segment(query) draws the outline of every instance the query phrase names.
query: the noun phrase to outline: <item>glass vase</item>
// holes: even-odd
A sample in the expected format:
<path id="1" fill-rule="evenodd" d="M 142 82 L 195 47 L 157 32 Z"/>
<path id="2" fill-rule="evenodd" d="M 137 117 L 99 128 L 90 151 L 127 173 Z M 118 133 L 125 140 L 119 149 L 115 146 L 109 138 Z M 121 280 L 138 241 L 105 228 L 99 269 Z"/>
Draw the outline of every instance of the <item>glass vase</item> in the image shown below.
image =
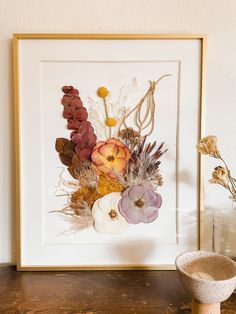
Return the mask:
<path id="1" fill-rule="evenodd" d="M 225 210 L 219 211 L 214 214 L 213 223 L 213 251 L 227 256 L 235 260 L 236 260 L 236 199 L 231 197 L 232 206 L 229 210 Z"/>

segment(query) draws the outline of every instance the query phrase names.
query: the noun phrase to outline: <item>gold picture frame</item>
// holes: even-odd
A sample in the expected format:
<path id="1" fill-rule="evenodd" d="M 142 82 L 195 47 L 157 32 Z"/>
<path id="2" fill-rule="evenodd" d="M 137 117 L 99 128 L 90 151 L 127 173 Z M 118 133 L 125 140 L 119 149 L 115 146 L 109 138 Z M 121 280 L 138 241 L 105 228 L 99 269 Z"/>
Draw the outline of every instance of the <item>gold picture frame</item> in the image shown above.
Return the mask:
<path id="1" fill-rule="evenodd" d="M 127 265 L 86 265 L 66 265 L 62 266 L 54 265 L 43 266 L 39 265 L 24 265 L 21 258 L 22 244 L 21 240 L 22 234 L 22 223 L 21 218 L 22 209 L 20 205 L 21 203 L 21 189 L 20 185 L 21 179 L 20 150 L 20 117 L 19 113 L 20 103 L 20 88 L 19 73 L 20 69 L 19 60 L 19 44 L 21 40 L 82 40 L 80 39 L 89 40 L 160 40 L 198 40 L 201 46 L 200 75 L 199 89 L 198 122 L 198 140 L 202 137 L 203 132 L 204 100 L 205 77 L 206 55 L 206 35 L 200 34 L 113 34 L 17 34 L 19 33 L 13 35 L 13 61 L 14 93 L 15 130 L 15 161 L 16 177 L 15 188 L 16 202 L 15 206 L 16 212 L 16 242 L 15 240 L 16 252 L 17 270 L 24 271 L 37 270 L 35 271 L 60 270 L 102 270 L 106 269 L 115 270 L 166 270 L 175 269 L 174 264 L 154 265 L 141 265 L 143 264 Z M 203 216 L 204 212 L 203 197 L 204 199 L 203 186 L 202 160 L 200 155 L 198 153 L 197 162 L 197 197 L 198 219 L 198 249 L 202 248 L 204 239 L 203 226 Z"/>

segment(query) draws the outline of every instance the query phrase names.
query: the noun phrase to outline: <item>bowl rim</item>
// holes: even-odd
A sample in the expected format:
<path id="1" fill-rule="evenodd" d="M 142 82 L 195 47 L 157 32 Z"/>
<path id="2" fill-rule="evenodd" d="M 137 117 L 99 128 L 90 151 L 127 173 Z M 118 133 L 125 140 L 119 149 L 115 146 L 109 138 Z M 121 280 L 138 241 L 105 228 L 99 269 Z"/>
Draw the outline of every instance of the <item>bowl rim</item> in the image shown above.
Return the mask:
<path id="1" fill-rule="evenodd" d="M 196 278 L 192 276 L 184 270 L 178 266 L 178 261 L 183 255 L 193 253 L 205 253 L 209 255 L 209 254 L 213 256 L 219 256 L 224 258 L 229 261 L 232 265 L 235 265 L 235 269 L 236 271 L 236 262 L 234 261 L 230 258 L 224 255 L 219 253 L 211 252 L 203 250 L 196 250 L 194 251 L 186 251 L 181 253 L 176 257 L 175 262 L 176 269 L 181 273 L 185 274 L 188 277 L 197 281 L 202 282 L 212 283 L 216 282 L 220 284 L 223 284 L 227 282 L 234 281 L 236 278 L 236 272 L 235 272 L 235 276 L 232 277 L 227 279 L 221 280 L 216 280 L 210 281 L 212 280 Z"/>

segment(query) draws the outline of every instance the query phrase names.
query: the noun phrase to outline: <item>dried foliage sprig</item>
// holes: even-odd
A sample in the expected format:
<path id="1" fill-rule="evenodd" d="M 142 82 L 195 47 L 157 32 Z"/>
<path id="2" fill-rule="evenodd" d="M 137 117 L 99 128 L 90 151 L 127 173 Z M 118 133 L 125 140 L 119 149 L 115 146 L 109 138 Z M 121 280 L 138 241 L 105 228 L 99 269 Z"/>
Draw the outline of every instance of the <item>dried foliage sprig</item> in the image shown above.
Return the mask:
<path id="1" fill-rule="evenodd" d="M 88 205 L 84 202 L 80 202 L 80 205 L 76 212 L 75 212 L 73 208 L 71 208 L 70 204 L 67 206 L 59 210 L 50 211 L 50 213 L 57 213 L 62 215 L 65 220 L 69 222 L 71 226 L 67 229 L 62 232 L 61 234 L 65 235 L 77 232 L 77 231 L 81 231 L 88 228 L 92 227 L 94 223 L 94 220 L 92 216 L 91 210 Z"/>
<path id="2" fill-rule="evenodd" d="M 99 174 L 95 166 L 89 161 L 85 161 L 87 162 L 81 162 L 75 165 L 74 172 L 75 176 L 79 183 L 80 187 L 93 187 L 97 186 L 98 181 L 99 177 Z"/>
<path id="3" fill-rule="evenodd" d="M 123 176 L 119 176 L 119 180 L 126 186 L 138 185 L 142 184 L 149 183 L 154 187 L 162 186 L 163 182 L 162 176 L 159 173 L 159 167 L 160 163 L 159 158 L 168 150 L 163 150 L 164 142 L 156 148 L 156 141 L 152 144 L 146 144 L 146 137 L 143 137 L 141 142 L 137 146 L 133 152 L 132 157 L 130 161 L 127 166 L 126 172 Z"/>
<path id="4" fill-rule="evenodd" d="M 130 127 L 131 128 L 126 127 L 128 128 L 123 129 L 118 132 L 118 136 L 120 140 L 121 139 L 130 150 L 133 151 L 136 146 L 140 143 L 141 139 L 140 133 L 139 133 L 132 128 Z"/>
<path id="5" fill-rule="evenodd" d="M 217 166 L 214 170 L 212 174 L 212 178 L 208 181 L 214 184 L 218 184 L 222 186 L 229 191 L 232 196 L 232 198 L 236 199 L 236 179 L 232 176 L 229 168 L 226 162 L 221 155 L 219 150 L 217 146 L 217 137 L 213 135 L 209 135 L 200 140 L 196 147 L 199 153 L 218 159 L 223 163 L 224 167 L 220 166 Z"/>

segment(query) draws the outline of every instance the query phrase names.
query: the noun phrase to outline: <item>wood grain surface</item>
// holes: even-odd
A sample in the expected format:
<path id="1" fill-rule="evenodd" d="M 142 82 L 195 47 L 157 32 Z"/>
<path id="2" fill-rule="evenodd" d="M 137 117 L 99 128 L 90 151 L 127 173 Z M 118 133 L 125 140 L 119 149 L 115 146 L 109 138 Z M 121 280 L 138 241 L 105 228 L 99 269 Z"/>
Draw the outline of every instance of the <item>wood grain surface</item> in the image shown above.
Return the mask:
<path id="1" fill-rule="evenodd" d="M 176 271 L 84 271 L 50 272 L 17 272 L 14 267 L 0 267 L 0 313 L 8 314 L 19 313 L 25 314 L 42 313 L 55 314 L 59 313 L 76 314 L 93 314 L 97 313 L 112 314 L 135 314 L 190 313 L 191 299 L 184 291 L 179 281 L 178 276 Z M 236 314 L 236 294 L 232 294 L 231 298 L 222 304 L 222 313 Z"/>

